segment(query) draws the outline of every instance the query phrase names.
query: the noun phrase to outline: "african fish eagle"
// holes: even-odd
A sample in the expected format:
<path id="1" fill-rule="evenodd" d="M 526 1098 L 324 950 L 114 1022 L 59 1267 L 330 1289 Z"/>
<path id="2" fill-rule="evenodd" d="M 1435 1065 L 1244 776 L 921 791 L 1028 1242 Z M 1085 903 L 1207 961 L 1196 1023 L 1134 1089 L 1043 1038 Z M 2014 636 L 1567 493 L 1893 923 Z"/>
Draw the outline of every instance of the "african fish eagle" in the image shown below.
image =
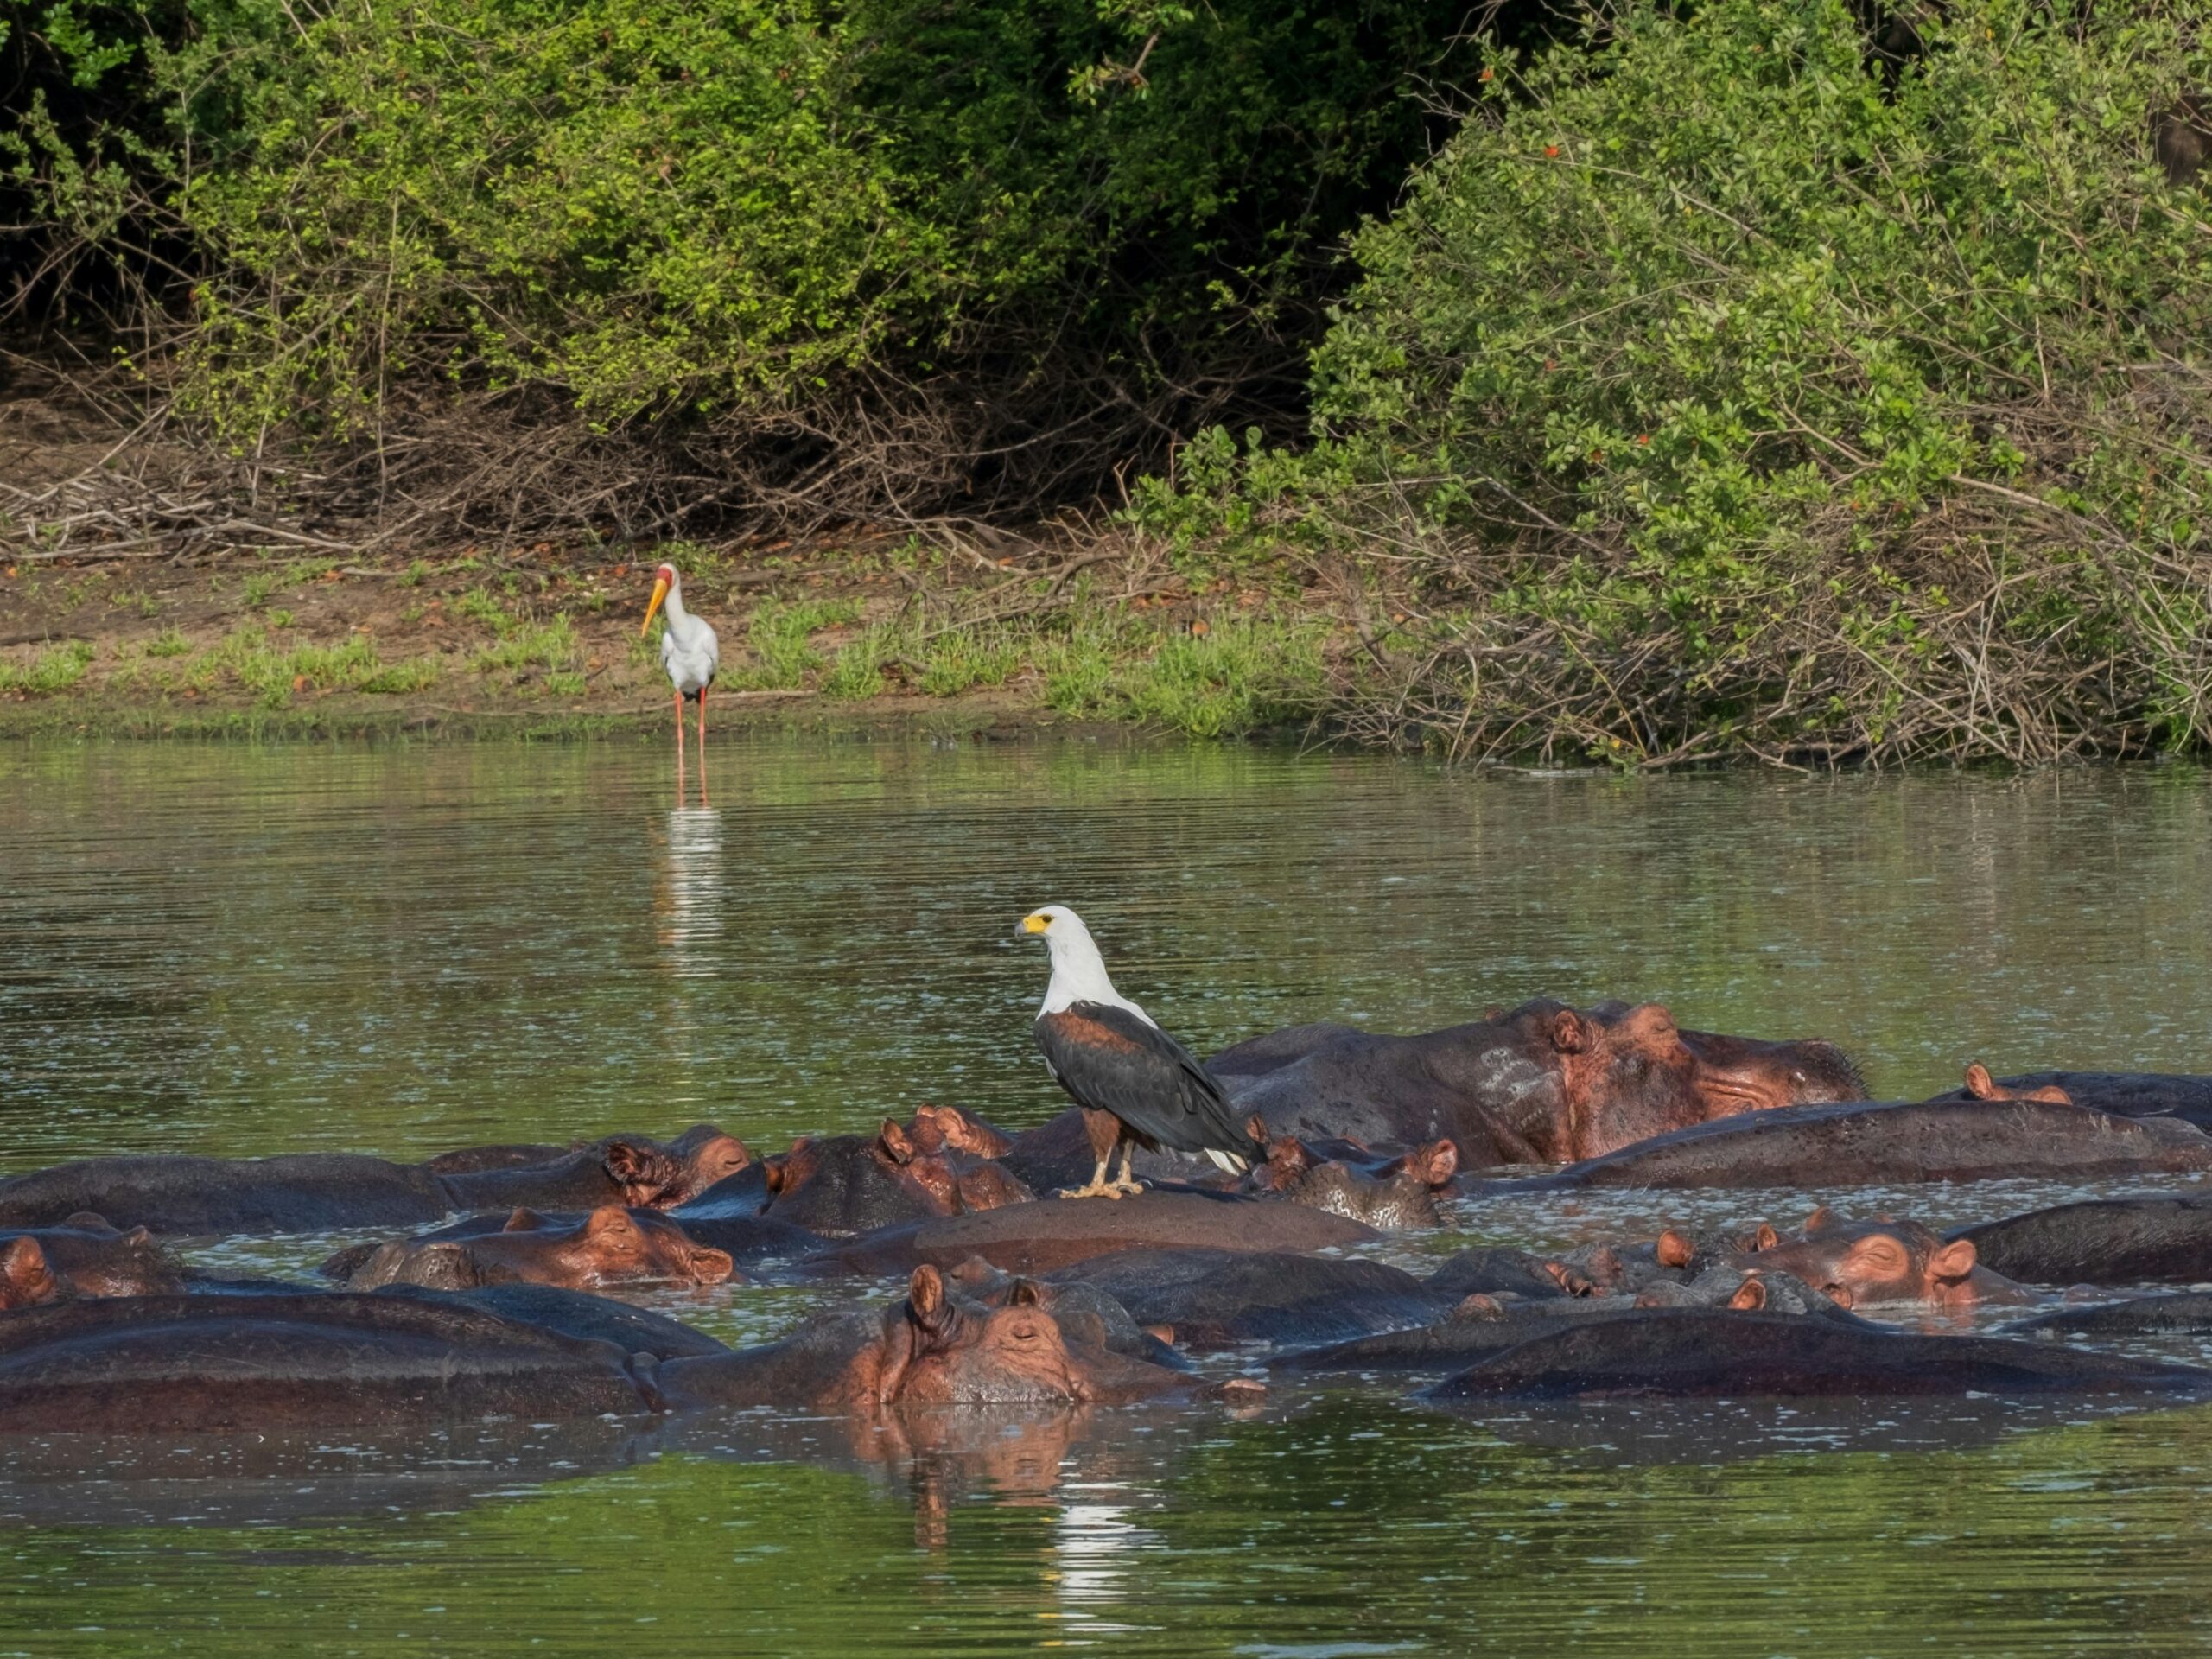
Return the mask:
<path id="1" fill-rule="evenodd" d="M 1117 1198 L 1141 1191 L 1130 1167 L 1135 1147 L 1205 1154 L 1227 1173 L 1239 1173 L 1265 1151 L 1240 1127 L 1218 1082 L 1140 1007 L 1116 991 L 1090 933 L 1077 914 L 1064 906 L 1047 906 L 1025 917 L 1019 932 L 1045 938 L 1050 956 L 1052 979 L 1033 1031 L 1053 1076 L 1080 1108 L 1096 1166 L 1090 1182 L 1062 1196 Z M 1117 1146 L 1122 1157 L 1119 1176 L 1109 1184 L 1105 1173 Z"/>

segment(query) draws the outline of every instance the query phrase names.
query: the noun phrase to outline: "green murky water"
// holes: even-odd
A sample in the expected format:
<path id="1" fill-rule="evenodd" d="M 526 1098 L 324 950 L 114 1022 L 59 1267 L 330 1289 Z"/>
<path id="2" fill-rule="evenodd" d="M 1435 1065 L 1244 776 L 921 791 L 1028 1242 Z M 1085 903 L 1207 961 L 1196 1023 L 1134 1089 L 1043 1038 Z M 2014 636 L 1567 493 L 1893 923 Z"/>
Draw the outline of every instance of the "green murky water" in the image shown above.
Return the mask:
<path id="1" fill-rule="evenodd" d="M 1125 988 L 1198 1047 L 1314 1017 L 1419 1029 L 1534 995 L 1660 997 L 1686 1025 L 1841 1040 L 1888 1096 L 1948 1086 L 1965 1061 L 2212 1071 L 2212 786 L 2196 772 L 2072 772 L 2026 779 L 1457 779 L 1387 760 L 1077 742 L 937 745 L 912 742 L 722 745 L 714 811 L 671 810 L 667 762 L 650 747 L 0 747 L 0 1172 L 105 1151 L 429 1150 L 716 1121 L 758 1144 L 951 1099 L 1018 1126 L 1058 1109 L 1027 1037 L 1044 964 L 1009 937 L 1021 912 L 1053 899 L 1084 911 Z M 1377 1391 L 1281 1389 L 1249 1420 L 1213 1409 L 914 1425 L 896 1433 L 774 1420 L 487 1431 L 405 1446 L 10 1446 L 0 1468 L 0 1654 L 259 1651 L 976 1653 L 1069 1645 L 1141 1654 L 1532 1653 L 1977 1654 L 2203 1649 L 2212 1638 L 2212 1410 L 1703 1408 L 1454 1418 Z M 1653 1206 L 1625 1195 L 1460 1216 L 1470 1236 L 1560 1240 L 1629 1224 Z M 766 1335 L 804 1316 L 808 1295 L 739 1289 L 663 1306 L 728 1335 Z M 1891 1195 L 1937 1224 L 2060 1195 L 2011 1190 Z M 237 1247 L 223 1260 L 304 1267 L 328 1240 Z"/>

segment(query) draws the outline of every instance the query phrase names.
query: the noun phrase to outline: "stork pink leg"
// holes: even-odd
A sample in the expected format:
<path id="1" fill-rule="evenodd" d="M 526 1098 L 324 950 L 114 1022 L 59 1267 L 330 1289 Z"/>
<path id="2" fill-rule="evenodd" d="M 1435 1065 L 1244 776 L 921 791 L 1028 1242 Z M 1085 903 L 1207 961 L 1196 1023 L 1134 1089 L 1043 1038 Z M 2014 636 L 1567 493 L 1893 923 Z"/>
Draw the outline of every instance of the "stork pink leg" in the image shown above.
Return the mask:
<path id="1" fill-rule="evenodd" d="M 682 696 L 679 691 L 675 696 L 673 702 L 677 754 L 677 798 L 679 807 L 683 804 L 684 788 L 684 729 L 682 716 Z"/>
<path id="2" fill-rule="evenodd" d="M 709 804 L 704 725 L 705 710 L 707 702 L 707 689 L 702 685 L 698 693 L 697 727 L 697 756 L 700 787 L 700 803 L 702 808 Z"/>

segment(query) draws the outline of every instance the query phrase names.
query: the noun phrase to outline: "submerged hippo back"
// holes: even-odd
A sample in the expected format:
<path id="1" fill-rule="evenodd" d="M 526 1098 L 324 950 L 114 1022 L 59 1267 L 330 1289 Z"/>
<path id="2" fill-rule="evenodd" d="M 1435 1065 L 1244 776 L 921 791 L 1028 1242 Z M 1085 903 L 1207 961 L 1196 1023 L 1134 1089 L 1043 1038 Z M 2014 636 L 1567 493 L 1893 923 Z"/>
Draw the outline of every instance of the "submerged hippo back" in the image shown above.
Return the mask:
<path id="1" fill-rule="evenodd" d="M 312 1154 L 241 1160 L 163 1155 L 102 1158 L 67 1164 L 0 1180 L 0 1227 L 55 1227 L 76 1212 L 94 1211 L 119 1230 L 139 1226 L 165 1236 L 261 1235 L 355 1226 L 416 1225 L 442 1218 L 453 1206 L 437 1179 L 423 1171 L 366 1155 Z"/>
<path id="2" fill-rule="evenodd" d="M 165 1296 L 82 1301 L 26 1311 L 0 1322 L 0 1433 L 140 1433 L 423 1424 L 512 1414 L 549 1420 L 645 1410 L 649 1403 L 618 1346 L 577 1339 L 454 1302 L 332 1293 L 244 1297 Z"/>

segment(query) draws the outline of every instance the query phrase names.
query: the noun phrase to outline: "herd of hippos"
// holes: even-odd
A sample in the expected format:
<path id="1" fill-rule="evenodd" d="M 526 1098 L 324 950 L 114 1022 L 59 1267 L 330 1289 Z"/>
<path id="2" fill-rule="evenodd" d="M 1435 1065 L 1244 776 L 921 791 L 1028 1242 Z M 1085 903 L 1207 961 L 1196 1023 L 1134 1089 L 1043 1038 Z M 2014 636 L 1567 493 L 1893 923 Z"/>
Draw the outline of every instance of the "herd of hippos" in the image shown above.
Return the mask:
<path id="1" fill-rule="evenodd" d="M 1445 1030 L 1401 1038 L 1322 1024 L 1242 1042 L 1205 1064 L 1254 1151 L 1241 1168 L 1138 1151 L 1133 1190 L 1110 1202 L 1056 1195 L 1102 1168 L 1094 1116 L 1081 1106 L 1018 1135 L 944 1105 L 869 1134 L 808 1137 L 769 1157 L 707 1124 L 666 1140 L 619 1134 L 585 1145 L 477 1147 L 409 1165 L 363 1155 L 99 1157 L 0 1180 L 0 1436 L 428 1427 L 492 1416 L 539 1421 L 746 1407 L 861 1414 L 915 1407 L 1260 1398 L 1259 1372 L 1342 1373 L 1453 1401 L 2066 1393 L 2212 1396 L 2212 1371 L 2119 1351 L 2133 1334 L 2212 1330 L 2212 1293 L 2147 1288 L 2212 1282 L 2212 1188 L 2186 1189 L 2212 1167 L 2212 1077 L 2060 1073 L 1996 1080 L 1977 1065 L 1960 1092 L 1916 1103 L 1870 1103 L 1852 1061 L 1826 1041 L 1764 1041 L 1679 1029 L 1662 1007 L 1537 1001 Z M 1967 1182 L 2001 1178 L 2168 1183 L 2168 1194 L 2069 1204 L 1944 1234 L 1938 1222 L 1815 1212 L 1795 1228 L 1676 1229 L 1552 1255 L 1493 1247 L 1437 1258 L 1425 1276 L 1373 1258 L 1378 1240 L 1440 1224 L 1478 1227 L 1485 1194 L 1590 1189 L 1741 1189 L 1749 1211 L 1810 1192 Z M 889 1281 L 872 1305 L 813 1317 L 787 1340 L 740 1350 L 619 1297 L 641 1286 L 810 1283 Z M 175 1252 L 184 1241 L 333 1231 L 360 1236 L 322 1266 L 322 1283 L 209 1278 Z M 2003 1334 L 1929 1334 L 1929 1310 L 2021 1303 Z"/>

